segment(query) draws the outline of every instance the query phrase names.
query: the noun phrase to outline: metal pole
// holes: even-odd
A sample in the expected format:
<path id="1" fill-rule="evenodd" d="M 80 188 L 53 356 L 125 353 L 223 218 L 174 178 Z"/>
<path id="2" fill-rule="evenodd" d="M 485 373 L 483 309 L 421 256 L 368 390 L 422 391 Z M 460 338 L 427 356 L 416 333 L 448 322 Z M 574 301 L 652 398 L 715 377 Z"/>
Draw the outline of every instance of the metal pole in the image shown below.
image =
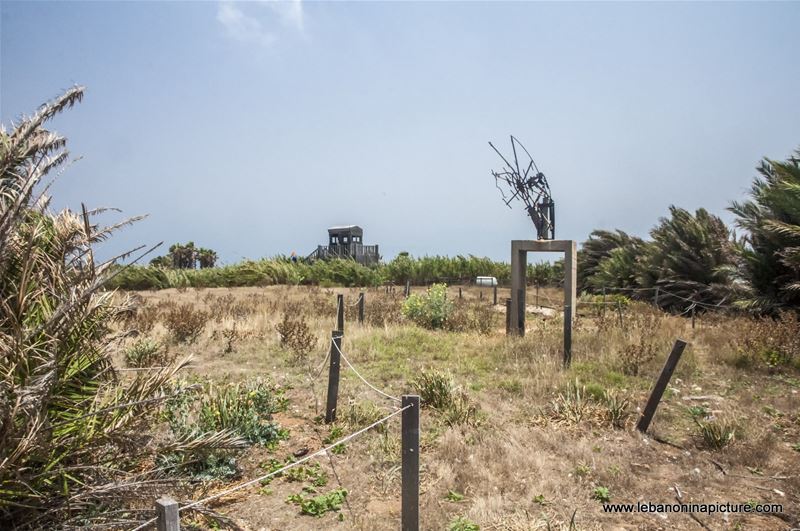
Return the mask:
<path id="1" fill-rule="evenodd" d="M 360 324 L 363 324 L 364 320 L 365 302 L 365 292 L 361 292 L 358 307 L 358 319 Z"/>
<path id="2" fill-rule="evenodd" d="M 401 429 L 402 433 L 401 437 L 402 451 L 401 480 L 402 484 L 401 491 L 401 531 L 419 531 L 419 431 L 420 397 L 416 395 L 402 395 L 402 407 L 412 406 L 402 412 Z"/>
<path id="3" fill-rule="evenodd" d="M 180 519 L 178 509 L 178 504 L 174 499 L 164 496 L 154 502 L 157 516 L 156 525 L 158 531 L 180 531 Z"/>
<path id="4" fill-rule="evenodd" d="M 677 339 L 674 344 L 673 348 L 667 359 L 663 368 L 657 380 L 637 425 L 637 429 L 642 432 L 646 432 L 654 415 L 670 379 L 687 344 L 683 340 Z"/>
<path id="5" fill-rule="evenodd" d="M 493 288 L 493 305 L 497 305 L 497 285 L 495 284 Z"/>
<path id="6" fill-rule="evenodd" d="M 329 369 L 328 390 L 326 402 L 326 411 L 325 421 L 328 425 L 336 419 L 336 414 L 338 398 L 339 379 L 340 369 L 340 355 L 341 341 L 343 334 L 340 330 L 336 330 L 331 333 L 332 339 L 330 349 L 330 362 Z"/>

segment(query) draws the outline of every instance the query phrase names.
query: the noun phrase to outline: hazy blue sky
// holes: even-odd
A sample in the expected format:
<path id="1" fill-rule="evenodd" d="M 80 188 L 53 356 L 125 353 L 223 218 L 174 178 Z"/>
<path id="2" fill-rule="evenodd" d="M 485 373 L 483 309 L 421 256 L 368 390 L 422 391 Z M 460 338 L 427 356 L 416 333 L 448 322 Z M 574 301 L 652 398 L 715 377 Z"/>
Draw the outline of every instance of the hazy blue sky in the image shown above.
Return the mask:
<path id="1" fill-rule="evenodd" d="M 327 226 L 354 223 L 364 227 L 366 243 L 379 243 L 386 259 L 405 249 L 417 255 L 470 253 L 508 260 L 511 239 L 532 238 L 535 231 L 519 205 L 510 211 L 502 204 L 489 170 L 500 165 L 487 140 L 506 146 L 510 132 L 522 140 L 550 180 L 557 207 L 557 237 L 582 240 L 595 228 L 618 228 L 643 236 L 672 203 L 690 209 L 704 206 L 730 220 L 724 208 L 747 191 L 760 157 L 784 158 L 800 144 L 800 3 L 443 3 L 1 2 L 0 113 L 4 124 L 75 83 L 88 86 L 84 102 L 55 121 L 54 128 L 69 137 L 72 155 L 85 157 L 66 172 L 54 188 L 55 206 L 117 206 L 127 214 L 150 213 L 150 217 L 111 241 L 107 253 L 142 243 L 188 241 L 217 250 L 226 262 L 296 251 L 304 255 L 326 240 Z"/>

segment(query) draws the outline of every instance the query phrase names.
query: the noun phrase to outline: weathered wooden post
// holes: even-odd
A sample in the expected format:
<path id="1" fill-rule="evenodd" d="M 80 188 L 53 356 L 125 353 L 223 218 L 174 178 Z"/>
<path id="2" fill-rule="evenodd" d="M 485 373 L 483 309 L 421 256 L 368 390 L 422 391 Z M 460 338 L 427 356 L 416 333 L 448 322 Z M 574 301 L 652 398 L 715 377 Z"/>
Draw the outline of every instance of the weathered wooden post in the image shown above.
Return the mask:
<path id="1" fill-rule="evenodd" d="M 411 294 L 411 285 L 410 280 L 408 280 L 406 281 L 405 292 L 405 297 L 408 298 Z"/>
<path id="2" fill-rule="evenodd" d="M 565 368 L 569 368 L 571 361 L 571 354 L 572 328 L 571 324 L 572 320 L 572 307 L 569 305 L 564 305 L 564 348 L 563 361 Z"/>
<path id="3" fill-rule="evenodd" d="M 402 486 L 401 491 L 401 531 L 419 531 L 419 435 L 420 399 L 419 395 L 402 395 L 402 407 L 412 406 L 402 412 L 401 429 L 402 456 L 401 475 Z"/>
<path id="4" fill-rule="evenodd" d="M 462 289 L 463 288 L 459 287 L 459 299 L 460 299 L 464 298 L 462 296 Z"/>
<path id="5" fill-rule="evenodd" d="M 517 318 L 518 326 L 517 324 L 518 334 L 522 337 L 524 337 L 525 333 L 526 302 L 525 301 L 525 289 L 518 289 L 518 306 Z"/>
<path id="6" fill-rule="evenodd" d="M 654 415 L 670 379 L 687 344 L 683 340 L 677 339 L 673 347 L 657 380 L 644 409 L 640 419 L 637 424 L 637 429 L 642 432 L 646 432 Z"/>
<path id="7" fill-rule="evenodd" d="M 179 507 L 177 502 L 173 499 L 167 496 L 163 496 L 155 502 L 156 516 L 157 514 L 156 526 L 158 531 L 180 531 L 180 526 Z"/>
<path id="8" fill-rule="evenodd" d="M 497 285 L 495 284 L 493 288 L 493 305 L 497 305 Z"/>
<path id="9" fill-rule="evenodd" d="M 364 321 L 365 303 L 365 292 L 361 292 L 360 297 L 358 303 L 358 320 L 361 325 Z"/>
<path id="10" fill-rule="evenodd" d="M 622 307 L 621 303 L 618 299 L 617 302 L 617 311 L 619 320 L 619 324 L 620 328 L 623 328 L 623 320 Z"/>
<path id="11" fill-rule="evenodd" d="M 326 412 L 325 421 L 327 425 L 336 420 L 336 414 L 338 398 L 340 367 L 340 354 L 343 332 L 339 330 L 334 330 L 331 335 L 330 358 L 328 388 L 326 403 Z"/>
<path id="12" fill-rule="evenodd" d="M 539 299 L 539 285 L 538 280 L 535 284 L 535 304 L 538 308 L 540 306 Z"/>
<path id="13" fill-rule="evenodd" d="M 344 302 L 344 296 L 340 293 L 337 297 L 337 330 L 344 332 L 344 309 L 345 311 Z"/>
<path id="14" fill-rule="evenodd" d="M 506 298 L 506 335 L 510 334 L 511 330 L 512 317 L 511 314 L 512 309 L 511 308 L 511 298 Z"/>
<path id="15" fill-rule="evenodd" d="M 691 308 L 691 323 L 692 329 L 695 329 L 695 304 L 693 304 Z"/>
<path id="16" fill-rule="evenodd" d="M 606 307 L 606 289 L 604 286 L 602 289 L 602 315 L 603 319 L 605 317 Z"/>
<path id="17" fill-rule="evenodd" d="M 482 288 L 479 293 L 479 299 L 482 300 L 483 298 L 483 293 Z"/>

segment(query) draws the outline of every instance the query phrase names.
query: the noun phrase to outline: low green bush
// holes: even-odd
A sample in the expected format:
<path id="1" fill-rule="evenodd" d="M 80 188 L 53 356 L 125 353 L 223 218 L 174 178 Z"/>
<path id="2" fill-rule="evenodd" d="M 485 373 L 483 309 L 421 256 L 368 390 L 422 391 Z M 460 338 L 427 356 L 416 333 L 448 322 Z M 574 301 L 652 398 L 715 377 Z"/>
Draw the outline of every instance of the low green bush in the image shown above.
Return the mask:
<path id="1" fill-rule="evenodd" d="M 446 284 L 434 284 L 423 293 L 413 294 L 406 299 L 402 310 L 404 315 L 416 324 L 425 328 L 434 329 L 442 328 L 445 324 L 452 313 L 454 304 L 446 298 Z"/>

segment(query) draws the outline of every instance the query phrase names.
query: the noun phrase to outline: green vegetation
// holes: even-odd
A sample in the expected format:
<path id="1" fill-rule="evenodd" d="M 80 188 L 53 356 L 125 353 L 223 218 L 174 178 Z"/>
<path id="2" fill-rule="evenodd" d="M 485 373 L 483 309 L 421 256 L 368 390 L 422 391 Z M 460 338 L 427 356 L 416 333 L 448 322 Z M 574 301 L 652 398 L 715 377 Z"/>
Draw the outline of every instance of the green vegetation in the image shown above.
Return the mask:
<path id="1" fill-rule="evenodd" d="M 609 488 L 602 486 L 598 486 L 593 489 L 592 498 L 602 503 L 606 503 L 610 502 L 611 498 Z"/>
<path id="2" fill-rule="evenodd" d="M 338 488 L 327 493 L 311 498 L 307 498 L 300 494 L 291 495 L 287 498 L 287 502 L 300 506 L 301 514 L 320 517 L 324 516 L 327 512 L 339 511 L 346 499 L 348 493 L 346 489 Z"/>
<path id="3" fill-rule="evenodd" d="M 125 350 L 125 359 L 127 366 L 136 368 L 160 366 L 166 365 L 173 361 L 171 356 L 169 356 L 165 348 L 157 342 L 148 338 L 144 338 L 138 340 Z"/>
<path id="4" fill-rule="evenodd" d="M 429 407 L 437 411 L 445 424 L 451 426 L 463 424 L 477 424 L 477 408 L 463 390 L 457 388 L 450 374 L 435 370 L 422 370 L 416 380 L 412 381 L 412 387 L 419 393 L 422 407 Z"/>
<path id="5" fill-rule="evenodd" d="M 409 279 L 413 285 L 426 285 L 436 282 L 469 283 L 479 276 L 495 276 L 502 284 L 510 280 L 510 268 L 507 263 L 471 256 L 444 257 L 440 256 L 412 258 L 406 254 L 401 254 L 389 263 L 375 266 L 363 266 L 352 260 L 340 259 L 312 262 L 292 262 L 289 258 L 281 256 L 269 259 L 247 260 L 236 264 L 219 267 L 177 269 L 172 267 L 170 258 L 161 257 L 149 266 L 132 266 L 124 269 L 109 283 L 110 287 L 128 290 L 154 290 L 183 287 L 237 287 L 287 284 L 291 285 L 352 286 L 375 286 L 387 283 L 402 285 Z M 528 265 L 528 277 L 543 286 L 557 285 L 563 277 L 563 264 L 542 262 Z"/>
<path id="6" fill-rule="evenodd" d="M 442 328 L 452 313 L 454 305 L 453 302 L 447 299 L 446 284 L 435 284 L 422 293 L 415 293 L 408 297 L 403 306 L 403 314 L 416 324 L 425 328 L 434 329 Z"/>
<path id="7" fill-rule="evenodd" d="M 735 421 L 727 417 L 702 419 L 696 417 L 692 417 L 699 430 L 703 443 L 710 449 L 719 450 L 727 446 L 734 441 L 735 436 L 737 429 L 737 425 Z"/>
<path id="8" fill-rule="evenodd" d="M 742 298 L 742 303 L 745 307 L 766 311 L 773 311 L 782 307 L 800 307 L 800 149 L 786 161 L 775 161 L 765 158 L 757 168 L 759 175 L 752 184 L 749 201 L 734 202 L 730 209 L 737 217 L 736 224 L 747 232 L 738 246 L 740 259 L 738 272 L 747 283 L 748 291 Z"/>
<path id="9" fill-rule="evenodd" d="M 481 527 L 477 524 L 464 517 L 459 516 L 452 519 L 448 525 L 448 531 L 479 531 Z"/>
<path id="10" fill-rule="evenodd" d="M 160 472 L 152 467 L 158 455 L 190 446 L 195 452 L 237 444 L 237 438 L 226 432 L 212 432 L 155 440 L 149 432 L 157 410 L 176 392 L 169 383 L 183 363 L 157 372 L 143 371 L 123 380 L 113 371 L 112 350 L 127 331 L 133 300 L 101 290 L 113 274 L 113 262 L 99 263 L 94 261 L 93 244 L 106 238 L 118 228 L 136 220 L 128 220 L 109 228 L 96 225 L 93 217 L 104 210 L 84 210 L 80 214 L 67 210 L 55 214 L 48 210 L 49 199 L 37 187 L 67 160 L 66 139 L 43 128 L 46 121 L 83 99 L 83 87 L 74 87 L 30 116 L 20 120 L 10 132 L 0 128 L 0 353 L 0 382 L 3 398 L 0 404 L 0 528 L 106 527 L 119 528 L 129 525 L 118 521 L 126 507 L 151 503 Z M 151 361 L 156 350 L 142 343 L 127 354 L 131 363 Z M 113 498 L 116 514 L 101 510 Z M 112 335 L 113 324 L 120 325 L 122 334 Z"/>
<path id="11" fill-rule="evenodd" d="M 462 494 L 452 490 L 449 490 L 448 493 L 445 498 L 448 501 L 456 503 L 464 500 L 465 496 Z"/>

